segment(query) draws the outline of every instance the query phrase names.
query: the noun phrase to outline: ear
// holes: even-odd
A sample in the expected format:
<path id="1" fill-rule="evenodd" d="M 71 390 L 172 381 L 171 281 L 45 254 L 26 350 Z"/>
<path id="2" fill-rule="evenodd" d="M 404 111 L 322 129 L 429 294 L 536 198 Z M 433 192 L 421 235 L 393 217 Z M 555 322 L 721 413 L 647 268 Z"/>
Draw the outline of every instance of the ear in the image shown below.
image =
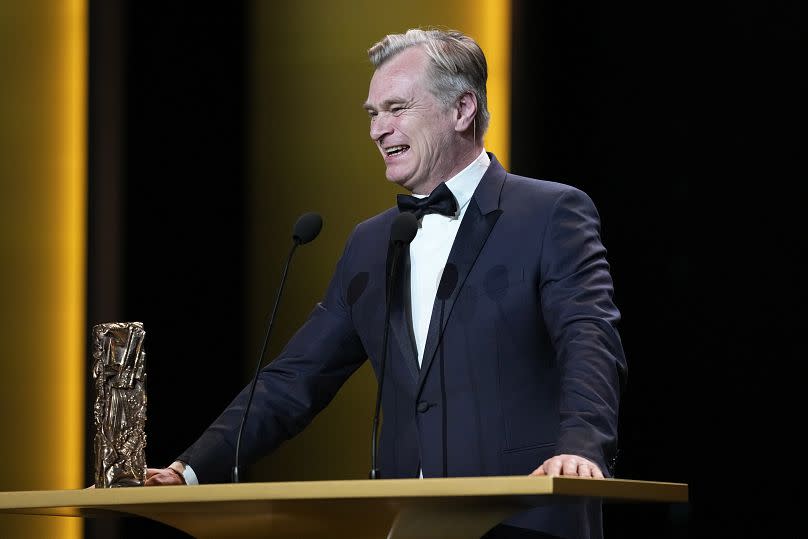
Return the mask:
<path id="1" fill-rule="evenodd" d="M 455 112 L 456 110 L 455 125 L 455 130 L 458 132 L 464 132 L 471 128 L 477 113 L 477 100 L 475 95 L 471 92 L 466 92 L 459 97 L 456 103 Z"/>

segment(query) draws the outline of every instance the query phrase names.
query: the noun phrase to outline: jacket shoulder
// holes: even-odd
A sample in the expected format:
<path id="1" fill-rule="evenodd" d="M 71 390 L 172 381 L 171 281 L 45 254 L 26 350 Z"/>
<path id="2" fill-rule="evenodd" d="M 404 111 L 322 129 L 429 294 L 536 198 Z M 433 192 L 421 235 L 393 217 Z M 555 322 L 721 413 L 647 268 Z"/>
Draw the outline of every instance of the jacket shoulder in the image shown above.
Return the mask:
<path id="1" fill-rule="evenodd" d="M 501 206 L 506 207 L 530 206 L 535 209 L 549 209 L 555 206 L 562 199 L 574 205 L 594 206 L 592 200 L 585 192 L 578 188 L 561 182 L 538 179 L 516 175 L 508 173 L 506 177 L 501 194 Z"/>
<path id="2" fill-rule="evenodd" d="M 571 185 L 555 181 L 527 177 L 509 173 L 508 172 L 503 189 L 512 191 L 521 194 L 533 194 L 554 197 L 558 197 L 567 194 L 575 194 L 587 196 L 585 192 Z"/>

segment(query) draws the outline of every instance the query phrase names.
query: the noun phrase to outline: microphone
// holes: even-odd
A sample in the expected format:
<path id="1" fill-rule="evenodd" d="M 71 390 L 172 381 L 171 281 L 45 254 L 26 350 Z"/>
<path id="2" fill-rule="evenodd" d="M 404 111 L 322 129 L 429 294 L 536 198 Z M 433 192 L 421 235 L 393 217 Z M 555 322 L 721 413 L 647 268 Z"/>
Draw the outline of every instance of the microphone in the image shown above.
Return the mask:
<path id="1" fill-rule="evenodd" d="M 397 248 L 412 242 L 416 235 L 418 230 L 418 224 L 417 219 L 413 213 L 409 212 L 401 212 L 394 220 L 391 226 L 391 233 L 390 240 Z"/>
<path id="2" fill-rule="evenodd" d="M 447 477 L 448 466 L 447 447 L 447 402 L 445 384 L 443 335 L 443 324 L 445 305 L 446 300 L 450 297 L 456 286 L 458 279 L 458 271 L 456 265 L 452 263 L 446 263 L 436 295 L 436 300 L 441 302 L 438 330 L 439 341 L 438 345 L 440 354 L 439 358 L 440 376 L 441 401 L 442 419 L 442 444 L 443 456 L 442 465 L 443 477 Z"/>
<path id="3" fill-rule="evenodd" d="M 319 234 L 323 226 L 322 218 L 318 213 L 310 212 L 299 217 L 293 229 L 293 240 L 296 246 L 308 243 L 315 239 Z"/>
<path id="4" fill-rule="evenodd" d="M 293 245 L 287 257 L 282 276 L 280 285 L 277 292 L 273 309 L 267 327 L 261 351 L 252 381 L 248 398 L 241 421 L 236 442 L 234 465 L 232 469 L 232 483 L 239 483 L 239 456 L 241 439 L 244 431 L 250 406 L 253 398 L 262 361 L 264 357 L 282 292 L 287 276 L 292 257 L 297 247 L 315 239 L 322 229 L 322 219 L 320 215 L 312 211 L 299 217 L 293 228 Z"/>
<path id="5" fill-rule="evenodd" d="M 407 212 L 402 212 L 394 220 L 391 226 L 390 242 L 394 249 L 390 272 L 388 276 L 385 316 L 382 344 L 382 355 L 380 361 L 380 366 L 375 409 L 372 426 L 371 457 L 371 469 L 369 475 L 369 479 L 380 479 L 380 472 L 377 466 L 377 436 L 387 355 L 391 301 L 393 293 L 393 286 L 396 276 L 398 262 L 403 248 L 411 243 L 417 234 L 418 228 L 417 219 L 413 213 Z"/>

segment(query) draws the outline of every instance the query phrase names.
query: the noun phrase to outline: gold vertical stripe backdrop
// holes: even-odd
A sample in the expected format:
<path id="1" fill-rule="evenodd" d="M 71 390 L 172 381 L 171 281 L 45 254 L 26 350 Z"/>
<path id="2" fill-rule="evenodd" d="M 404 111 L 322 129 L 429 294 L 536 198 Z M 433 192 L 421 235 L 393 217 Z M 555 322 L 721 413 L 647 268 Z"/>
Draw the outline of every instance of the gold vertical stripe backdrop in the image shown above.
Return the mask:
<path id="1" fill-rule="evenodd" d="M 87 0 L 29 0 L 25 2 L 0 2 L 0 71 L 3 81 L 0 87 L 0 247 L 2 251 L 0 323 L 0 457 L 5 470 L 0 476 L 0 491 L 82 488 L 84 460 L 85 294 Z M 0 537 L 45 537 L 78 538 L 83 534 L 81 520 L 0 515 Z"/>
<path id="2" fill-rule="evenodd" d="M 493 115 L 485 146 L 507 166 L 509 155 L 510 45 L 510 2 L 506 0 L 411 0 L 402 10 L 367 0 L 346 1 L 312 0 L 279 3 L 254 0 L 250 10 L 250 121 L 249 196 L 250 225 L 247 288 L 249 306 L 246 350 L 257 352 L 289 245 L 292 223 L 305 211 L 320 211 L 325 225 L 318 240 L 297 250 L 275 327 L 267 359 L 275 356 L 323 294 L 343 246 L 355 224 L 393 205 L 398 188 L 386 182 L 382 160 L 369 138 L 368 116 L 362 109 L 372 71 L 365 50 L 385 34 L 401 32 L 409 28 L 434 26 L 461 30 L 478 40 L 489 60 L 489 106 Z M 370 427 L 377 382 L 366 362 L 307 430 L 255 467 L 256 479 L 279 480 L 365 478 L 369 470 Z M 243 369 L 246 384 L 254 359 L 248 358 Z"/>
<path id="3" fill-rule="evenodd" d="M 486 55 L 489 69 L 488 89 L 490 113 L 492 117 L 490 130 L 487 134 L 485 142 L 487 148 L 495 153 L 502 164 L 507 170 L 510 162 L 510 122 L 511 58 L 511 5 L 509 0 L 487 0 L 478 2 L 480 14 L 478 41 Z"/>

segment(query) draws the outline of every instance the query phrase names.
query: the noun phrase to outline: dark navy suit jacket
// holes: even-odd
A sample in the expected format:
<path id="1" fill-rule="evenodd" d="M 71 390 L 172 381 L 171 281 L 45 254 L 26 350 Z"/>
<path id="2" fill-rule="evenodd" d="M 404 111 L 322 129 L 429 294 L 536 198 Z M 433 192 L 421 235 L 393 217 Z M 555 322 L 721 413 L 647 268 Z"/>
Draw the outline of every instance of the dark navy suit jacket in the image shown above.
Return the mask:
<path id="1" fill-rule="evenodd" d="M 383 396 L 384 417 L 378 457 L 382 478 L 393 478 L 432 477 L 442 476 L 445 450 L 448 476 L 527 475 L 552 455 L 566 453 L 587 457 L 607 474 L 616 452 L 619 393 L 627 364 L 615 325 L 620 315 L 613 301 L 613 285 L 600 236 L 599 216 L 589 196 L 570 186 L 511 175 L 492 156 L 492 162 L 471 199 L 447 260 L 457 268 L 457 282 L 445 300 L 435 302 L 422 365 L 419 369 L 411 328 L 406 271 L 394 290 Z M 399 210 L 392 208 L 358 225 L 350 236 L 325 296 L 279 356 L 261 371 L 242 444 L 242 462 L 254 461 L 303 429 L 330 401 L 349 376 L 369 357 L 378 376 L 382 344 L 390 227 Z M 246 389 L 180 459 L 193 467 L 201 483 L 226 481 L 232 465 L 235 439 L 246 398 Z M 509 524 L 537 529 L 563 537 L 598 537 L 601 533 L 599 502 L 577 501 L 538 508 L 509 520 Z"/>

